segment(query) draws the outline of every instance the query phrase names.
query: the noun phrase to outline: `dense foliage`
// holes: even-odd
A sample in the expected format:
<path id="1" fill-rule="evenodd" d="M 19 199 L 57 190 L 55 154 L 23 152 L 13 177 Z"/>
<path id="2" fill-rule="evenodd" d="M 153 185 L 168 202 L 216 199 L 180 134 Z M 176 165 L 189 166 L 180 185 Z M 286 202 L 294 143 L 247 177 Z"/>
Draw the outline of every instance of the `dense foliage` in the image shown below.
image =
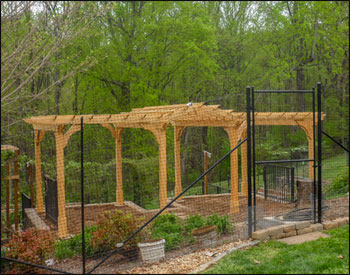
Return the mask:
<path id="1" fill-rule="evenodd" d="M 152 231 L 152 237 L 156 239 L 159 238 L 165 239 L 165 245 L 166 249 L 173 249 L 178 247 L 181 245 L 189 243 L 195 241 L 191 234 L 193 230 L 209 225 L 216 225 L 219 235 L 231 232 L 233 231 L 233 224 L 229 220 L 229 216 L 221 216 L 216 213 L 208 217 L 204 217 L 198 214 L 192 215 L 187 216 L 185 220 L 181 220 L 174 214 L 165 214 L 158 217 L 153 223 L 151 231 Z"/>
<path id="2" fill-rule="evenodd" d="M 20 234 L 13 236 L 9 243 L 5 245 L 6 250 L 7 248 L 6 256 L 10 258 L 17 259 L 28 262 L 41 265 L 45 265 L 45 261 L 53 254 L 54 248 L 54 237 L 51 231 L 31 228 L 26 230 Z M 23 273 L 27 272 L 34 273 L 39 273 L 43 270 L 26 265 L 12 263 L 10 269 L 9 273 Z"/>
<path id="3" fill-rule="evenodd" d="M 245 111 L 245 87 L 249 85 L 262 89 L 310 89 L 320 80 L 323 85 L 323 110 L 327 115 L 323 128 L 344 145 L 349 142 L 349 3 L 345 1 L 184 1 L 110 1 L 106 2 L 64 1 L 29 1 L 23 2 L 1 1 L 1 144 L 14 144 L 28 160 L 34 160 L 33 129 L 22 120 L 30 116 L 47 115 L 120 113 L 139 107 L 204 101 L 237 111 Z M 158 207 L 154 202 L 145 198 L 156 193 L 157 180 L 157 144 L 151 132 L 141 129 L 125 129 L 122 136 L 123 160 L 136 162 L 123 169 L 129 180 L 124 196 L 147 208 Z M 94 190 L 105 190 L 89 200 L 114 201 L 113 170 L 103 166 L 115 160 L 115 144 L 110 132 L 101 126 L 88 125 L 85 130 L 85 160 L 90 163 L 85 171 L 90 173 L 85 182 Z M 203 150 L 211 152 L 213 162 L 227 152 L 230 147 L 226 132 L 222 128 L 188 127 L 183 131 L 181 162 L 184 186 L 193 180 L 202 172 Z M 307 143 L 304 132 L 296 127 L 264 127 L 257 129 L 257 160 L 303 158 L 307 156 Z M 257 97 L 257 111 L 311 111 L 311 96 L 288 96 Z M 65 150 L 67 186 L 68 201 L 77 201 L 76 189 L 79 173 L 75 173 L 73 167 L 80 161 L 79 134 L 74 134 Z M 47 133 L 42 143 L 43 166 L 56 167 L 54 134 Z M 170 191 L 174 184 L 173 128 L 169 127 L 167 132 L 168 180 Z M 219 181 L 219 177 L 228 175 L 229 163 L 229 159 L 209 175 L 210 180 Z M 324 156 L 331 156 L 337 149 L 336 145 L 324 139 Z M 150 164 L 146 170 L 136 163 L 143 161 Z"/>

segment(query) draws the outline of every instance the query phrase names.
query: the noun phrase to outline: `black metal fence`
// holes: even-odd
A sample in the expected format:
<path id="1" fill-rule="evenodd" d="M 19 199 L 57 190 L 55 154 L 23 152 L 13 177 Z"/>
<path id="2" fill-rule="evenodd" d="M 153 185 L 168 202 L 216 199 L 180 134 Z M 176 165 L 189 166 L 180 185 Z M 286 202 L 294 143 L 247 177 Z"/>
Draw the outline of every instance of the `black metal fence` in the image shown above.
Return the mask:
<path id="1" fill-rule="evenodd" d="M 294 196 L 295 192 L 294 191 L 295 185 L 294 168 L 290 168 L 282 166 L 268 164 L 263 166 L 263 183 L 264 181 L 263 194 L 265 199 L 269 198 L 277 201 L 281 203 L 289 203 L 294 202 L 295 198 Z M 258 189 L 258 194 L 260 193 Z"/>
<path id="2" fill-rule="evenodd" d="M 24 193 L 22 192 L 21 196 L 22 204 L 22 219 L 23 229 L 26 229 L 27 227 L 27 217 L 25 211 L 26 208 L 31 208 L 32 203 L 32 199 Z"/>
<path id="3" fill-rule="evenodd" d="M 48 219 L 52 222 L 57 226 L 58 220 L 58 214 L 57 185 L 57 180 L 51 179 L 46 175 L 44 176 L 45 184 L 45 198 L 46 218 Z"/>

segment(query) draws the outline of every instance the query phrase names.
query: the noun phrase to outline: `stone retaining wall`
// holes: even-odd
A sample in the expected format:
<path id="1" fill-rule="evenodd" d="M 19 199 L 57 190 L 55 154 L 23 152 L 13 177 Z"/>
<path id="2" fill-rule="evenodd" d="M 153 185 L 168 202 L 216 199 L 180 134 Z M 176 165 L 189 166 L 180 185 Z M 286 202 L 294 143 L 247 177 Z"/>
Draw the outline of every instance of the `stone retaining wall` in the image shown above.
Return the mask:
<path id="1" fill-rule="evenodd" d="M 299 235 L 319 231 L 330 229 L 342 226 L 349 223 L 349 218 L 348 217 L 344 218 L 339 218 L 332 221 L 326 221 L 321 224 L 320 223 L 312 224 L 308 221 L 299 222 L 276 226 L 254 232 L 253 231 L 252 238 L 257 240 L 272 239 L 279 239 Z"/>

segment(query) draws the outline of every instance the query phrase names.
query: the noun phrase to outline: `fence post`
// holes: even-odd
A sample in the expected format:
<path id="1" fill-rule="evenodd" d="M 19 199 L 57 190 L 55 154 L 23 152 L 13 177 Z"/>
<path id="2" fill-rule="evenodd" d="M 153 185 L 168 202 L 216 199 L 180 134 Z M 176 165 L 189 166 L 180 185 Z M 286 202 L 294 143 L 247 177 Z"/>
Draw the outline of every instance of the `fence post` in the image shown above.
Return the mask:
<path id="1" fill-rule="evenodd" d="M 246 87 L 246 104 L 247 124 L 247 164 L 248 184 L 248 236 L 252 238 L 252 200 L 251 196 L 252 196 L 251 175 L 251 126 L 250 119 L 251 115 L 250 104 L 250 86 Z"/>
<path id="2" fill-rule="evenodd" d="M 296 168 L 292 167 L 291 170 L 291 186 L 290 184 L 291 190 L 291 202 L 294 202 L 294 178 L 295 174 L 294 171 L 295 173 L 294 169 Z"/>
<path id="3" fill-rule="evenodd" d="M 14 175 L 18 177 L 13 181 L 14 183 L 14 212 L 15 218 L 14 216 L 15 224 L 15 228 L 16 232 L 18 232 L 19 226 L 19 220 L 18 201 L 19 194 L 18 190 L 19 174 L 18 172 L 19 164 L 19 150 L 16 150 L 15 154 L 14 167 Z"/>
<path id="4" fill-rule="evenodd" d="M 31 208 L 34 208 L 34 181 L 33 168 L 33 164 L 31 163 L 29 163 L 29 176 L 30 186 L 31 202 Z"/>
<path id="5" fill-rule="evenodd" d="M 318 222 L 321 223 L 322 221 L 322 131 L 321 110 L 321 84 L 319 81 L 317 84 L 317 113 L 318 119 L 317 117 L 318 129 L 317 127 L 318 133 L 318 182 L 318 186 L 317 190 L 318 194 Z"/>
<path id="6" fill-rule="evenodd" d="M 264 189 L 264 198 L 267 199 L 267 177 L 266 179 L 267 175 L 266 166 L 265 164 L 263 167 L 263 173 Z"/>
<path id="7" fill-rule="evenodd" d="M 8 178 L 10 175 L 10 165 L 8 162 L 6 165 L 6 173 L 7 177 L 6 182 L 6 219 L 7 235 L 8 239 L 10 236 L 10 200 L 10 179 Z"/>
<path id="8" fill-rule="evenodd" d="M 83 274 L 87 273 L 86 272 L 85 267 L 86 258 L 85 251 L 85 234 L 84 229 L 85 225 L 84 216 L 84 164 L 84 154 L 83 156 L 84 151 L 83 128 L 83 117 L 81 117 L 81 130 L 80 128 L 81 134 L 81 146 L 80 144 L 81 150 L 81 216 L 82 236 L 82 256 Z"/>

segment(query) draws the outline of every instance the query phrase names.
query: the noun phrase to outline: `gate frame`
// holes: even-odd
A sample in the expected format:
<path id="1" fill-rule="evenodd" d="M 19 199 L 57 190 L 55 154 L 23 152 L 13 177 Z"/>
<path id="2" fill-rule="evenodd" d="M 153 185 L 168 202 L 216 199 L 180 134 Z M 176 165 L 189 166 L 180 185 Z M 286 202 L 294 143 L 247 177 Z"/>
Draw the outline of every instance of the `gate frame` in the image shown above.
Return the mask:
<path id="1" fill-rule="evenodd" d="M 315 97 L 316 94 L 314 86 L 311 90 L 255 90 L 254 87 L 246 86 L 247 110 L 247 159 L 248 163 L 247 167 L 248 179 L 248 234 L 250 238 L 252 234 L 252 226 L 254 226 L 254 231 L 256 231 L 256 164 L 255 137 L 255 106 L 254 97 L 255 93 L 287 93 L 308 94 L 312 94 L 313 132 L 313 140 L 314 158 L 309 160 L 314 162 L 313 169 L 314 178 L 313 179 L 313 193 L 314 198 L 313 202 L 314 214 L 314 222 L 318 221 L 320 224 L 322 221 L 322 134 L 321 93 L 322 87 L 321 82 L 317 82 L 317 109 L 318 113 L 317 134 L 317 155 L 316 152 L 316 103 Z M 251 196 L 253 195 L 254 216 L 252 214 L 252 205 Z M 316 189 L 316 171 L 317 167 L 317 187 L 319 188 Z M 251 174 L 253 174 L 253 187 L 251 182 Z M 317 190 L 317 208 L 316 205 L 316 192 Z M 253 216 L 254 220 L 252 223 L 252 217 Z M 252 186 L 253 188 L 253 194 L 252 193 Z M 316 207 L 317 209 L 317 215 L 316 212 Z"/>

